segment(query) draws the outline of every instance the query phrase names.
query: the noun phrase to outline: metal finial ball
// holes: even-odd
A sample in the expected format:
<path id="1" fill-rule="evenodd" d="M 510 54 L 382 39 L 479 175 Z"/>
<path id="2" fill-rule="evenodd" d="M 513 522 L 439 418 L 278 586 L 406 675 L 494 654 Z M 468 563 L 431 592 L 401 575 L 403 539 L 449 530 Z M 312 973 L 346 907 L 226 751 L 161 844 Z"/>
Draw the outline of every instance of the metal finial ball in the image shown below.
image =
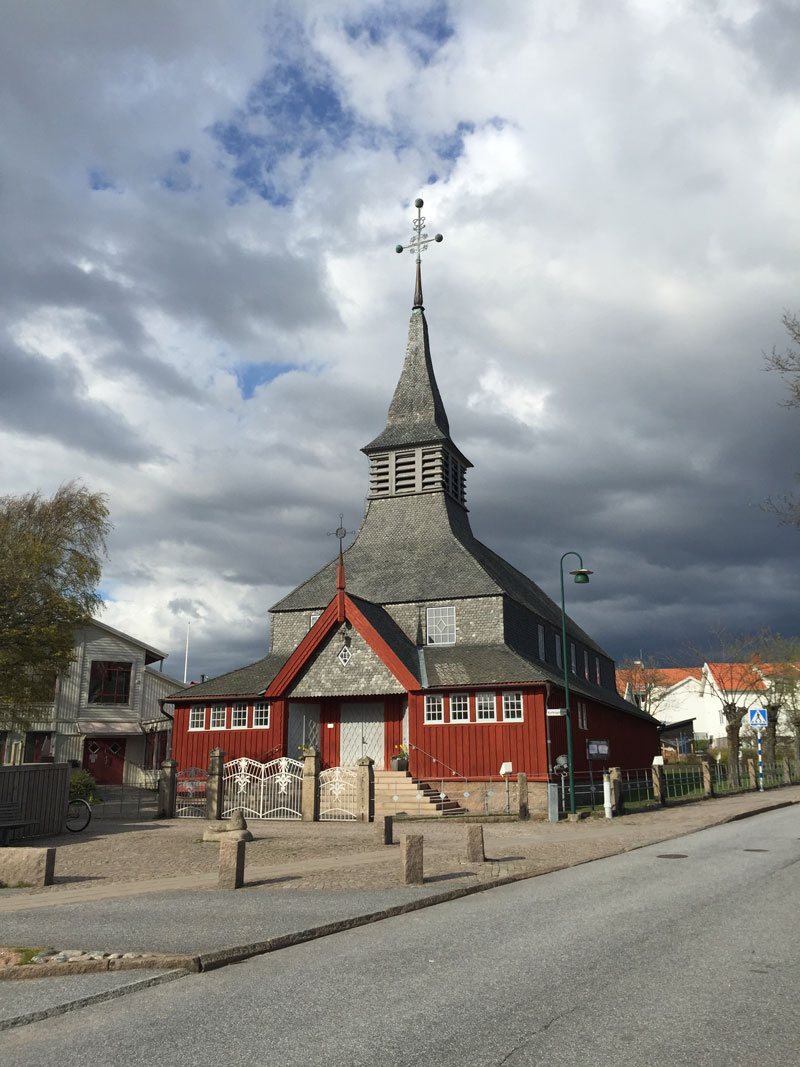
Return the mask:
<path id="1" fill-rule="evenodd" d="M 404 249 L 402 245 L 398 244 L 394 250 L 398 253 L 402 253 Z"/>
<path id="2" fill-rule="evenodd" d="M 436 234 L 434 238 L 435 242 L 439 243 L 443 241 L 443 235 L 441 234 Z"/>
<path id="3" fill-rule="evenodd" d="M 342 527 L 338 527 L 334 535 L 339 539 L 343 539 L 347 535 L 347 531 Z"/>
<path id="4" fill-rule="evenodd" d="M 414 206 L 419 209 L 423 206 L 424 206 L 424 202 L 421 198 L 417 198 L 414 203 Z"/>

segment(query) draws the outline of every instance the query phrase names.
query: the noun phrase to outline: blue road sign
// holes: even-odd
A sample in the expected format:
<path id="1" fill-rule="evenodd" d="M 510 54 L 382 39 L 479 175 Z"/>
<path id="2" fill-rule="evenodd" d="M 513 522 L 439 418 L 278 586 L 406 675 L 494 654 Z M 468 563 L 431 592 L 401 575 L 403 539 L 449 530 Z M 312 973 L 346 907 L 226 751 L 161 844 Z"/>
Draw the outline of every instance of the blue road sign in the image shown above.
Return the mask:
<path id="1" fill-rule="evenodd" d="M 757 728 L 763 728 L 767 726 L 767 718 L 765 709 L 753 708 L 749 710 L 749 726 Z"/>

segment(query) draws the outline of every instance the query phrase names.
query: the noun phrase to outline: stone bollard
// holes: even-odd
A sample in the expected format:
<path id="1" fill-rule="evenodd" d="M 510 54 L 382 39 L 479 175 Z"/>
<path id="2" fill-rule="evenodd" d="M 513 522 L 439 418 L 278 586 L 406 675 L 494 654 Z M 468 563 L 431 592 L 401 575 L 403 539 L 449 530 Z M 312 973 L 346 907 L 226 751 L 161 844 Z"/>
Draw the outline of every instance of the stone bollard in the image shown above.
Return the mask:
<path id="1" fill-rule="evenodd" d="M 783 782 L 786 784 L 791 784 L 791 768 L 789 759 L 785 756 L 782 761 L 783 772 Z"/>
<path id="2" fill-rule="evenodd" d="M 219 859 L 219 875 L 218 888 L 228 890 L 241 888 L 244 883 L 245 855 L 246 842 L 242 840 L 222 840 L 220 844 Z"/>
<path id="3" fill-rule="evenodd" d="M 654 764 L 651 769 L 654 795 L 654 800 L 660 804 L 665 805 L 667 800 L 666 779 L 663 764 Z"/>
<path id="4" fill-rule="evenodd" d="M 319 817 L 319 790 L 318 786 L 320 765 L 320 756 L 318 750 L 311 745 L 305 751 L 303 762 L 303 776 L 301 786 L 301 815 L 302 821 L 317 821 Z"/>
<path id="5" fill-rule="evenodd" d="M 466 825 L 466 861 L 472 863 L 483 863 L 485 859 L 483 829 L 482 825 Z"/>
<path id="6" fill-rule="evenodd" d="M 423 835 L 407 834 L 399 837 L 401 848 L 401 855 L 403 883 L 407 885 L 423 885 Z"/>
<path id="7" fill-rule="evenodd" d="M 223 798 L 223 774 L 225 753 L 221 748 L 217 747 L 210 751 L 209 755 L 208 776 L 206 786 L 206 820 L 218 820 L 222 818 Z"/>
<path id="8" fill-rule="evenodd" d="M 750 784 L 750 788 L 754 790 L 758 790 L 760 784 L 758 776 L 756 764 L 753 759 L 747 759 L 747 773 L 749 777 Z"/>
<path id="9" fill-rule="evenodd" d="M 527 821 L 529 818 L 528 793 L 528 781 L 527 774 L 521 772 L 517 774 L 518 797 L 518 817 L 520 821 Z"/>
<path id="10" fill-rule="evenodd" d="M 158 782 L 157 813 L 157 818 L 174 818 L 176 805 L 177 775 L 177 761 L 170 759 L 162 761 Z"/>
<path id="11" fill-rule="evenodd" d="M 19 886 L 43 887 L 53 884 L 56 848 L 22 847 L 0 848 L 0 885 L 12 888 Z"/>
<path id="12" fill-rule="evenodd" d="M 393 845 L 393 816 L 384 816 L 383 818 L 376 821 L 376 825 L 378 832 L 378 838 L 385 845 Z"/>

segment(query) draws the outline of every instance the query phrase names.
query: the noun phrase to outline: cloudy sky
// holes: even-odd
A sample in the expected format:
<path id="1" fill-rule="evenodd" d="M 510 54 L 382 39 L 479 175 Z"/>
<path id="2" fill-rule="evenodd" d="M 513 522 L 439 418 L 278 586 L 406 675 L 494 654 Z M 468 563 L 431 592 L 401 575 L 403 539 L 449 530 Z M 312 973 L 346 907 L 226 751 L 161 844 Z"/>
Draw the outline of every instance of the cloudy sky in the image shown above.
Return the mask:
<path id="1" fill-rule="evenodd" d="M 561 552 L 576 549 L 595 574 L 589 586 L 569 589 L 569 611 L 613 655 L 671 656 L 688 641 L 703 643 L 718 622 L 737 632 L 766 627 L 797 634 L 798 534 L 758 507 L 765 497 L 791 491 L 800 462 L 797 414 L 780 406 L 786 387 L 764 368 L 763 352 L 787 343 L 780 316 L 800 307 L 800 4 L 795 0 L 458 0 L 447 2 L 328 0 L 158 0 L 29 0 L 4 6 L 0 54 L 2 153 L 0 184 L 0 493 L 50 492 L 74 477 L 108 494 L 114 525 L 104 577 L 105 621 L 171 653 L 165 669 L 181 678 L 187 623 L 191 622 L 190 678 L 232 669 L 266 652 L 269 606 L 332 557 L 339 512 L 352 530 L 363 515 L 368 463 L 358 449 L 380 432 L 403 359 L 413 286 L 413 259 L 392 250 L 411 235 L 414 197 L 424 196 L 428 229 L 446 237 L 424 255 L 424 292 L 436 370 L 455 442 L 474 463 L 467 490 L 474 533 L 557 598 Z"/>

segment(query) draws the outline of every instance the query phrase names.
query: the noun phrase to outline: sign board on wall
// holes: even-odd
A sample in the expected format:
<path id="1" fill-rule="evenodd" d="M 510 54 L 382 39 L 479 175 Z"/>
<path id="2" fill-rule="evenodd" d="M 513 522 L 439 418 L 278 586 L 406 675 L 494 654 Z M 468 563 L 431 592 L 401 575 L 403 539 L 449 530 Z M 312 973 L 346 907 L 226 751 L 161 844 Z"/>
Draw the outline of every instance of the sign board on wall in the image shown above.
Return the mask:
<path id="1" fill-rule="evenodd" d="M 546 710 L 547 717 L 566 717 L 566 708 L 549 708 L 549 706 Z"/>
<path id="2" fill-rule="evenodd" d="M 587 758 L 591 760 L 600 760 L 607 759 L 609 755 L 609 740 L 587 740 Z"/>

